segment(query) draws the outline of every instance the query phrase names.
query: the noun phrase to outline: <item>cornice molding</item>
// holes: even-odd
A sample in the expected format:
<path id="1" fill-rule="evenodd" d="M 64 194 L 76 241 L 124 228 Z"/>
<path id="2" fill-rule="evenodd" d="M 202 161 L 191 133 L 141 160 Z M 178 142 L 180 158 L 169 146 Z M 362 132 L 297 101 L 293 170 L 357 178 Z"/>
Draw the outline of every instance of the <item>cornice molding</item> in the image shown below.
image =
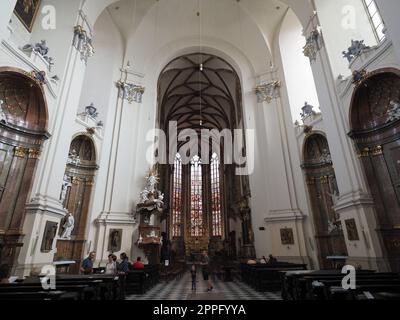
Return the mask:
<path id="1" fill-rule="evenodd" d="M 25 65 L 26 69 L 27 72 L 34 71 L 39 72 L 43 71 L 39 69 L 39 68 L 28 56 L 9 42 L 3 39 L 1 42 L 2 46 L 11 56 L 15 58 L 21 63 Z M 42 85 L 45 86 L 48 90 L 48 91 L 55 100 L 57 98 L 57 94 L 55 89 L 52 84 L 51 79 L 47 76 L 49 75 L 45 75 L 45 79 L 46 79 L 45 83 Z M 28 70 L 31 69 L 30 71 Z"/>

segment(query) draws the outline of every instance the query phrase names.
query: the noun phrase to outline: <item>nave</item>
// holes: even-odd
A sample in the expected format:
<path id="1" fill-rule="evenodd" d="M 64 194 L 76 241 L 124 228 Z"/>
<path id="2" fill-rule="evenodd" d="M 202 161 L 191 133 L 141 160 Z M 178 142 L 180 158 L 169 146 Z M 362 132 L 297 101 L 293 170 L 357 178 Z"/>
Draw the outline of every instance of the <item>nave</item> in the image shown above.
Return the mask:
<path id="1" fill-rule="evenodd" d="M 207 283 L 203 279 L 199 273 L 197 277 L 197 291 L 191 291 L 191 281 L 190 272 L 187 272 L 181 277 L 168 282 L 161 282 L 143 295 L 131 295 L 127 296 L 126 300 L 136 301 L 137 300 L 210 300 L 251 300 L 249 301 L 281 300 L 280 292 L 257 292 L 246 284 L 238 280 L 231 282 L 227 282 L 217 279 L 212 280 L 214 288 L 212 292 L 207 292 Z"/>
<path id="2" fill-rule="evenodd" d="M 271 300 L 325 300 L 400 299 L 400 39 L 399 0 L 76 0 L 7 0 L 0 3 L 0 301 L 55 300 L 93 301 L 104 300 Z M 207 292 L 202 273 L 198 272 L 198 291 L 192 292 L 187 266 L 193 264 L 227 279 L 234 274 L 233 283 L 215 279 L 213 292 Z M 342 268 L 352 271 L 358 282 L 351 290 L 344 286 Z M 49 273 L 57 284 L 50 290 L 42 281 Z"/>

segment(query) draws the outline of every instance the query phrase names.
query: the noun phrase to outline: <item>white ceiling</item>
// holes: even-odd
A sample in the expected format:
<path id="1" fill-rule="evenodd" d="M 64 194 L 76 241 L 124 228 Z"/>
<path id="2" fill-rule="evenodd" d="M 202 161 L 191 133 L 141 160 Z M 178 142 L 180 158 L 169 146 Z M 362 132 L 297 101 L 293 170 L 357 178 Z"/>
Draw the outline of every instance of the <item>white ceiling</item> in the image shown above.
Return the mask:
<path id="1" fill-rule="evenodd" d="M 155 24 L 159 24 L 159 29 L 164 29 L 173 28 L 172 26 L 176 25 L 176 17 L 178 16 L 182 23 L 183 28 L 192 23 L 199 31 L 198 22 L 196 16 L 197 12 L 201 10 L 203 27 L 202 30 L 207 37 L 207 33 L 214 33 L 213 30 L 225 30 L 232 33 L 241 33 L 242 42 L 246 42 L 244 39 L 252 35 L 244 34 L 245 30 L 246 19 L 251 19 L 266 40 L 268 46 L 270 47 L 279 26 L 285 14 L 288 7 L 280 1 L 274 0 L 236 0 L 127 0 L 121 0 L 107 8 L 124 38 L 128 42 L 130 38 L 135 32 L 140 24 L 155 4 L 158 6 L 156 19 L 153 19 Z"/>

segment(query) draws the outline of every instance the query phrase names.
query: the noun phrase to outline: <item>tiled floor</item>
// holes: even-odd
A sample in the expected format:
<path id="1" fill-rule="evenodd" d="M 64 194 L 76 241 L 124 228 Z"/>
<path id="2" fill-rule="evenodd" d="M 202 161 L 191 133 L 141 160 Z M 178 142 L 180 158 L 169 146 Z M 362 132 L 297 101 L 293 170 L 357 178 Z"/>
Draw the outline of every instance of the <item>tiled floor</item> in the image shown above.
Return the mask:
<path id="1" fill-rule="evenodd" d="M 213 281 L 214 288 L 211 294 L 206 292 L 207 286 L 206 282 L 202 279 L 201 274 L 198 274 L 197 281 L 197 291 L 193 292 L 191 289 L 191 279 L 189 271 L 180 279 L 169 282 L 163 282 L 154 287 L 144 295 L 132 295 L 127 297 L 127 300 L 281 300 L 280 293 L 258 292 L 243 283 L 238 281 L 232 282 L 225 282 L 218 280 Z"/>

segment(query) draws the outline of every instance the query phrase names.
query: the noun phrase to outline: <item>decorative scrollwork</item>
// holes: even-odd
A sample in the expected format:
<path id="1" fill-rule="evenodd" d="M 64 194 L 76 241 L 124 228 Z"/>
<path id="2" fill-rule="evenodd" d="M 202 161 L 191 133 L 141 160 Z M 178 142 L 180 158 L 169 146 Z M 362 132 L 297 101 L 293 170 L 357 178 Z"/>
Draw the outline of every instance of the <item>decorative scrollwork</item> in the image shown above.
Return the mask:
<path id="1" fill-rule="evenodd" d="M 28 152 L 28 150 L 24 148 L 20 147 L 15 147 L 14 152 L 15 157 L 21 158 L 25 158 L 27 156 Z"/>
<path id="2" fill-rule="evenodd" d="M 398 120 L 400 120 L 400 102 L 397 102 L 391 101 L 387 113 L 387 118 L 386 123 L 389 123 L 394 122 Z"/>
<path id="3" fill-rule="evenodd" d="M 358 155 L 360 158 L 380 156 L 384 154 L 383 147 L 379 145 L 378 146 L 370 147 L 363 148 L 362 150 L 358 152 Z"/>
<path id="4" fill-rule="evenodd" d="M 145 89 L 144 87 L 136 84 L 124 82 L 122 81 L 118 81 L 116 85 L 119 90 L 119 97 L 122 99 L 126 100 L 130 103 L 134 102 L 138 103 L 142 103 L 142 100 Z"/>
<path id="5" fill-rule="evenodd" d="M 269 103 L 274 99 L 276 99 L 280 97 L 280 92 L 281 82 L 279 81 L 271 81 L 273 82 L 266 83 L 259 85 L 255 88 L 255 92 L 257 96 L 258 100 L 258 103 L 266 102 Z"/>
<path id="6" fill-rule="evenodd" d="M 73 45 L 79 52 L 81 56 L 81 60 L 87 63 L 88 59 L 94 55 L 95 51 L 92 43 L 92 39 L 88 36 L 87 31 L 81 26 L 79 25 L 74 27 L 74 32 Z"/>
<path id="7" fill-rule="evenodd" d="M 357 71 L 358 70 L 354 71 L 353 70 L 352 83 L 358 85 L 365 80 L 368 76 L 368 72 L 364 69 L 363 70 Z"/>
<path id="8" fill-rule="evenodd" d="M 39 159 L 41 154 L 41 151 L 37 149 L 29 149 L 28 154 L 28 158 L 31 159 Z"/>
<path id="9" fill-rule="evenodd" d="M 307 38 L 306 45 L 303 47 L 303 51 L 304 55 L 310 59 L 310 63 L 316 60 L 317 54 L 321 49 L 323 45 L 323 39 L 322 35 L 318 29 L 319 28 L 315 28 L 310 34 Z"/>
<path id="10" fill-rule="evenodd" d="M 370 47 L 365 45 L 364 42 L 364 40 L 358 41 L 360 40 L 351 40 L 351 46 L 349 47 L 347 52 L 345 51 L 343 51 L 343 56 L 345 59 L 346 57 L 349 63 L 350 63 L 357 57 L 361 55 L 363 51 L 370 48 Z"/>

